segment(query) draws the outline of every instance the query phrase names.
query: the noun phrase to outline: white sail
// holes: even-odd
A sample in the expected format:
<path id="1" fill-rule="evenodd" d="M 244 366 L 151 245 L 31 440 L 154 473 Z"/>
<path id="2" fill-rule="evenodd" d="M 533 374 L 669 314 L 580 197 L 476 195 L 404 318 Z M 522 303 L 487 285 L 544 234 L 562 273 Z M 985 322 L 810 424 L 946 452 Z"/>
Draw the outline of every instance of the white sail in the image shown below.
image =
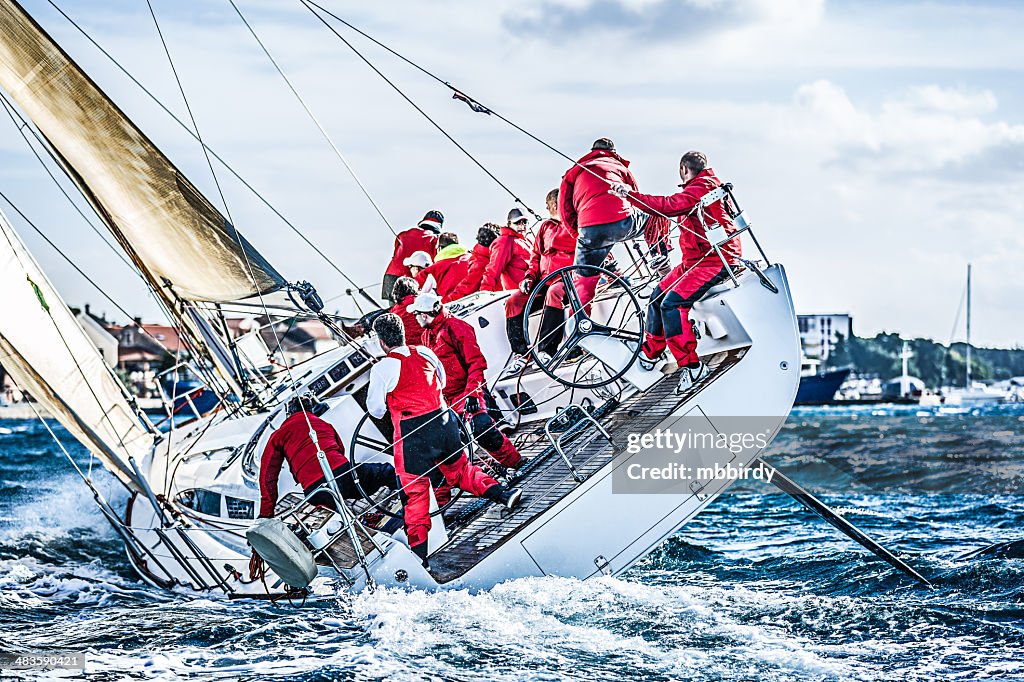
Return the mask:
<path id="1" fill-rule="evenodd" d="M 0 292 L 0 360 L 7 372 L 77 439 L 82 443 L 115 475 L 129 487 L 136 488 L 136 477 L 129 463 L 130 456 L 141 462 L 151 451 L 154 437 L 142 424 L 124 396 L 121 386 L 111 374 L 101 355 L 33 258 L 4 215 L 0 212 Z"/>

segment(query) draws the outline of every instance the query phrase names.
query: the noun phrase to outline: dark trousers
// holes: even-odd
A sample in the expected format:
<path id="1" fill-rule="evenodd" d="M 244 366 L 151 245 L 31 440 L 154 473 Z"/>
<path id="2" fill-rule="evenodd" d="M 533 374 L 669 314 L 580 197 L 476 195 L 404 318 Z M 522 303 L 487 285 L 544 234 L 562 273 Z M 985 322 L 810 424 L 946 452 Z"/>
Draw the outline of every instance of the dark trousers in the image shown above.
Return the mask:
<path id="1" fill-rule="evenodd" d="M 634 208 L 630 216 L 615 222 L 590 226 L 580 227 L 574 264 L 600 267 L 604 264 L 613 246 L 617 243 L 638 237 L 642 234 L 650 218 L 649 215 Z M 574 283 L 582 305 L 589 313 L 589 304 L 594 299 L 597 286 L 600 279 L 600 272 L 583 270 L 576 273 Z"/>
<path id="2" fill-rule="evenodd" d="M 400 488 L 395 469 L 391 464 L 375 462 L 359 464 L 357 468 L 353 468 L 351 461 L 332 469 L 340 493 L 344 499 L 361 499 L 362 495 L 359 490 L 360 485 L 367 496 L 371 496 L 382 488 L 396 490 Z M 310 499 L 310 503 L 333 509 L 336 509 L 333 496 L 325 490 L 326 480 L 322 478 L 311 486 L 305 492 L 320 488 Z M 359 484 L 356 483 L 355 477 L 358 477 Z"/>
<path id="3" fill-rule="evenodd" d="M 415 417 L 405 418 L 396 424 L 395 461 L 398 474 L 407 499 L 404 516 L 407 537 L 410 548 L 426 543 L 431 523 L 429 511 L 430 472 L 436 468 L 451 487 L 457 487 L 474 496 L 483 496 L 497 486 L 497 482 L 478 467 L 470 464 L 464 452 L 455 415 L 446 408 Z M 438 499 L 438 504 L 444 504 L 444 500 Z"/>
<path id="4" fill-rule="evenodd" d="M 382 287 L 382 299 L 394 303 L 393 296 L 393 291 L 394 285 L 399 276 L 395 275 L 386 274 L 383 276 Z"/>

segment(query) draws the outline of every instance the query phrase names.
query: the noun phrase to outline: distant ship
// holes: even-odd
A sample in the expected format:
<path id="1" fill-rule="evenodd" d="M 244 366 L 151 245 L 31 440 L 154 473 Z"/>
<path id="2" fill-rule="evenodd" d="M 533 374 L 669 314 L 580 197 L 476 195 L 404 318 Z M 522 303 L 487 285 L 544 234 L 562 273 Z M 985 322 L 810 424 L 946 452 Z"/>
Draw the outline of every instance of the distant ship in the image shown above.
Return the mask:
<path id="1" fill-rule="evenodd" d="M 817 405 L 833 402 L 835 395 L 840 387 L 846 380 L 851 372 L 851 368 L 845 368 L 822 373 L 808 374 L 801 376 L 799 387 L 795 401 L 795 405 Z"/>

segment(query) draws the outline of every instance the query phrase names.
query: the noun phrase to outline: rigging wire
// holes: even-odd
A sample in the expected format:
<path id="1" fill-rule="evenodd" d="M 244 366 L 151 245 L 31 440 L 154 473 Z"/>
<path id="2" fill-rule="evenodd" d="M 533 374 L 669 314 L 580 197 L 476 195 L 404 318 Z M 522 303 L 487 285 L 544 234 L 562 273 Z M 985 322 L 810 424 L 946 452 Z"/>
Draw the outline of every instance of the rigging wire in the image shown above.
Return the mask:
<path id="1" fill-rule="evenodd" d="M 514 201 L 525 208 L 531 214 L 540 220 L 539 215 L 522 200 L 518 196 L 518 195 L 485 166 L 470 152 L 418 105 L 401 89 L 321 16 L 313 7 L 324 9 L 311 0 L 301 0 L 304 6 L 340 40 L 350 49 L 368 66 L 389 85 L 409 104 L 461 151 L 489 177 L 510 195 Z"/>
<path id="2" fill-rule="evenodd" d="M 264 195 L 257 190 L 231 165 L 212 148 L 207 147 L 208 152 L 249 191 L 335 271 L 348 282 L 374 306 L 379 308 L 379 303 L 361 288 L 357 287 L 354 280 L 331 259 L 292 222 L 277 209 Z M 52 0 L 47 1 L 61 15 L 106 58 L 176 123 L 191 136 L 198 140 L 197 135 L 155 95 L 80 25 Z"/>
<path id="3" fill-rule="evenodd" d="M 524 128 L 492 109 L 487 107 L 443 79 L 356 27 L 352 24 L 319 4 L 314 0 L 299 0 L 347 46 L 365 62 L 407 101 L 465 153 L 488 175 L 511 194 L 511 191 L 471 155 L 380 71 L 332 26 L 309 6 L 313 6 L 388 52 L 452 91 L 453 98 L 466 103 L 474 112 L 492 115 L 566 160 L 575 166 L 604 182 L 611 184 L 609 180 Z M 635 199 L 631 200 L 643 208 L 646 212 L 672 220 L 672 218 Z M 677 228 L 702 236 L 678 220 L 673 222 Z M 540 216 L 527 207 L 525 208 L 539 220 Z M 516 198 L 516 202 L 523 203 Z"/>
<path id="4" fill-rule="evenodd" d="M 221 201 L 224 207 L 233 237 L 238 245 L 243 257 L 249 277 L 258 296 L 261 305 L 268 320 L 272 319 L 261 288 L 257 282 L 249 257 L 239 233 L 235 227 L 230 209 L 197 122 L 163 33 L 150 0 L 146 1 L 169 64 L 190 119 L 197 139 L 202 149 Z M 240 380 L 244 382 L 243 389 L 255 396 L 246 378 L 235 348 L 225 324 L 225 334 L 235 360 Z M 275 326 L 271 325 L 278 352 L 284 353 L 283 346 Z M 293 390 L 297 384 L 292 377 Z"/>
<path id="5" fill-rule="evenodd" d="M 0 189 L 0 197 L 59 255 L 102 296 L 121 313 L 130 320 L 134 317 L 115 300 L 94 280 L 87 274 L 20 209 L 21 208 Z M 160 346 L 162 350 L 171 355 L 171 351 L 152 333 L 140 326 L 140 330 Z"/>
<path id="6" fill-rule="evenodd" d="M 344 155 L 302 97 L 243 14 L 233 0 L 227 0 L 230 4 L 286 84 L 333 150 L 381 219 L 396 238 L 398 234 Z"/>
<path id="7" fill-rule="evenodd" d="M 967 285 L 963 289 L 954 320 L 949 336 L 949 341 L 947 346 L 950 346 L 953 342 L 961 317 L 967 294 Z"/>
<path id="8" fill-rule="evenodd" d="M 494 175 L 489 173 L 483 166 L 478 163 L 480 162 L 476 162 L 481 168 L 482 169 L 489 175 L 493 177 L 497 182 L 498 180 Z M 452 141 L 455 142 L 455 140 L 449 135 L 447 135 L 447 133 L 442 130 L 440 131 L 443 133 L 447 136 L 449 136 Z M 524 204 L 515 197 L 513 193 L 513 198 L 515 198 L 517 202 L 521 204 L 525 207 L 525 204 Z M 211 170 L 212 172 L 212 163 L 210 163 L 209 159 L 209 155 L 208 158 L 208 164 L 210 164 L 211 166 Z M 317 17 L 323 21 L 324 20 L 323 17 L 319 17 L 318 13 L 317 16 Z M 343 41 L 343 42 L 347 42 L 345 43 L 348 44 L 347 41 L 344 41 L 344 39 L 339 36 Z M 205 151 L 207 148 L 205 144 L 203 144 L 204 148 Z M 412 102 L 412 100 L 410 100 L 410 103 L 413 103 L 414 106 L 416 106 L 415 103 Z M 201 144 L 203 143 L 201 138 L 200 140 Z M 392 83 L 392 87 L 395 87 L 393 84 Z M 182 90 L 182 95 L 184 95 L 183 91 Z M 152 4 L 151 6 L 151 12 L 152 10 Z M 168 57 L 170 57 L 170 54 L 168 54 Z M 180 80 L 179 82 L 179 88 L 180 86 Z M 499 180 L 499 184 L 503 184 L 500 182 Z M 333 27 L 331 30 L 334 31 Z M 165 45 L 165 50 L 166 48 L 166 43 Z M 198 127 L 197 129 L 197 134 L 198 132 Z M 457 146 L 458 144 L 458 142 L 456 142 Z M 459 144 L 460 148 L 464 148 L 460 146 Z M 473 159 L 475 163 L 475 161 L 477 160 Z M 219 188 L 219 183 L 218 185 L 218 190 Z M 159 31 L 159 27 L 158 25 L 158 29 Z M 335 32 L 336 34 L 337 36 L 337 32 Z M 361 57 L 361 53 L 359 56 Z M 364 56 L 364 60 L 366 60 L 365 58 Z M 403 96 L 404 96 L 403 92 L 402 95 Z M 195 124 L 195 120 L 194 118 L 194 122 Z M 510 194 L 512 194 L 511 192 L 510 190 Z M 527 206 L 527 210 L 529 210 Z M 373 66 L 371 65 L 370 65 L 371 67 Z M 386 77 L 385 80 L 387 80 Z M 389 83 L 391 82 L 389 81 L 388 81 Z M 420 109 L 418 108 L 417 108 L 418 110 Z M 423 111 L 421 110 L 420 110 L 421 112 Z M 431 121 L 432 123 L 434 122 L 432 121 Z M 435 126 L 437 125 L 435 124 L 434 124 Z M 438 129 L 440 129 L 439 126 Z M 471 155 L 470 158 L 472 158 Z M 503 187 L 505 186 L 503 185 L 502 185 Z M 532 213 L 532 211 L 529 212 Z M 399 92 L 400 94 L 400 89 Z M 190 110 L 189 113 L 190 115 Z M 248 263 L 248 258 L 247 261 Z M 310 11 L 312 11 L 311 9 Z M 380 73 L 379 71 L 378 73 Z M 396 89 L 398 88 L 394 88 Z M 564 156 L 563 154 L 562 156 Z M 575 163 L 574 161 L 573 163 Z M 591 170 L 590 172 L 592 172 Z M 314 13 L 315 15 L 315 12 Z M 369 61 L 368 62 L 369 64 Z M 375 70 L 376 72 L 376 69 Z M 382 76 L 383 78 L 383 75 Z M 408 97 L 407 98 L 408 100 Z M 186 103 L 187 105 L 187 102 Z M 506 188 L 507 190 L 507 187 Z M 535 214 L 536 216 L 536 213 Z"/>
<path id="9" fill-rule="evenodd" d="M 74 364 L 85 385 L 100 411 L 101 415 L 100 419 L 106 423 L 110 430 L 116 437 L 125 455 L 130 456 L 130 451 L 122 435 L 111 419 L 111 411 L 109 406 L 104 404 L 101 400 L 71 347 L 53 314 L 49 305 L 38 286 L 31 278 L 29 268 L 23 259 L 19 249 L 15 247 L 5 224 L 2 230 L 7 243 L 25 274 L 29 284 L 35 291 L 41 307 L 49 318 L 68 355 Z M 93 449 L 89 448 L 90 456 L 88 467 L 88 473 L 90 478 L 95 457 Z M 109 368 L 104 361 L 102 365 L 109 374 Z M 61 307 L 64 307 L 61 300 Z"/>
<path id="10" fill-rule="evenodd" d="M 261 288 L 256 281 L 253 269 L 239 233 L 234 227 L 227 201 L 224 195 L 192 109 L 152 5 L 152 0 L 146 1 L 173 74 L 186 107 L 198 140 L 203 149 L 207 162 L 232 227 L 232 234 L 238 244 L 247 268 L 248 273 L 268 320 L 271 319 Z M 301 410 L 309 430 L 309 436 L 317 452 L 317 456 L 334 497 L 338 498 L 335 507 L 346 523 L 353 549 L 365 573 L 368 585 L 372 586 L 373 580 L 364 556 L 361 543 L 354 527 L 359 521 L 345 505 L 333 472 L 330 468 L 325 454 L 319 443 L 317 435 L 306 411 Z M 299 384 L 289 366 L 287 372 L 293 393 L 297 391 Z M 271 326 L 278 349 L 284 356 L 284 350 L 275 325 Z M 233 343 L 228 341 L 238 363 L 237 353 Z M 230 334 L 221 314 L 221 320 L 225 327 L 226 336 L 230 339 Z M 240 379 L 246 381 L 239 366 Z M 244 390 L 251 391 L 247 381 Z"/>

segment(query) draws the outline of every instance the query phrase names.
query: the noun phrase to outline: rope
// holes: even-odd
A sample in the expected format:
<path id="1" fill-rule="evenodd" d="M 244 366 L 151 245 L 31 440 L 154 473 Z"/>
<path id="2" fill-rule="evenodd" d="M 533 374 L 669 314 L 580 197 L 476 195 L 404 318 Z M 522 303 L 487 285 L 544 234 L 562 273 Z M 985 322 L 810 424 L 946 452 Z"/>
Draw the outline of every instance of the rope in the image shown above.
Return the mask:
<path id="1" fill-rule="evenodd" d="M 536 135 L 530 132 L 491 108 L 483 105 L 448 82 L 363 31 L 334 13 L 318 4 L 315 0 L 301 0 L 314 15 L 393 88 L 479 166 L 486 173 L 514 197 L 517 202 L 523 203 L 488 170 L 473 157 L 382 73 L 348 41 L 323 19 L 310 5 L 315 7 L 324 13 L 452 91 L 453 98 L 466 103 L 474 112 L 492 115 L 582 170 L 611 185 L 610 181 Z M 671 220 L 671 218 L 640 201 L 634 197 L 632 201 L 644 208 L 646 212 Z M 676 226 L 698 236 L 702 235 L 676 221 Z M 539 219 L 539 215 L 527 207 L 530 213 Z"/>
<path id="2" fill-rule="evenodd" d="M 335 271 L 353 286 L 357 286 L 352 278 L 346 273 L 313 242 L 258 191 L 232 166 L 212 148 L 206 147 L 207 151 L 249 191 Z M 55 0 L 48 0 L 49 4 L 59 13 L 105 57 L 176 123 L 198 142 L 198 136 L 159 99 L 87 32 L 56 4 Z M 375 305 L 378 304 L 364 292 L 360 292 Z"/>
<path id="3" fill-rule="evenodd" d="M 347 160 L 335 143 L 274 58 L 248 21 L 243 15 L 233 0 L 227 0 L 229 2 L 286 84 L 350 174 L 374 209 L 393 235 L 398 236 L 397 232 Z"/>
<path id="4" fill-rule="evenodd" d="M 513 198 L 514 202 L 520 205 L 531 214 L 540 220 L 540 216 L 523 201 L 504 183 L 417 104 L 400 88 L 371 62 L 353 45 L 347 40 L 312 7 L 314 6 L 331 16 L 336 16 L 311 0 L 300 0 L 312 14 L 368 66 L 390 86 L 411 106 L 426 119 L 489 177 Z"/>

